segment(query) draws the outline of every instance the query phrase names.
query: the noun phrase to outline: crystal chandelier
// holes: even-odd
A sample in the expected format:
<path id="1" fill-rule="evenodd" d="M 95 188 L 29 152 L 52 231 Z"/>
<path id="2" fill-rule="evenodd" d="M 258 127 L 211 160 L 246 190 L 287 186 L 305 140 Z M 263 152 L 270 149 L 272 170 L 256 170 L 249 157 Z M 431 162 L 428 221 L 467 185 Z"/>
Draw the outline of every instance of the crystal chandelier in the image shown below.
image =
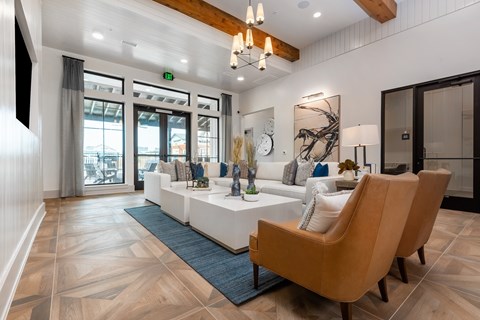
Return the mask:
<path id="1" fill-rule="evenodd" d="M 262 3 L 258 3 L 257 9 L 256 20 L 254 15 L 251 0 L 249 0 L 249 5 L 247 9 L 246 20 L 247 28 L 245 40 L 241 31 L 236 35 L 234 35 L 230 62 L 231 69 L 238 69 L 247 66 L 251 66 L 257 68 L 256 64 L 258 63 L 258 69 L 262 71 L 266 69 L 266 59 L 272 55 L 273 51 L 271 38 L 266 36 L 265 41 L 264 52 L 260 54 L 259 59 L 252 58 L 251 51 L 253 48 L 254 44 L 252 28 L 256 25 L 261 25 L 264 21 L 264 12 Z M 241 66 L 238 65 L 238 59 L 245 63 Z M 248 48 L 248 53 L 243 51 Z"/>

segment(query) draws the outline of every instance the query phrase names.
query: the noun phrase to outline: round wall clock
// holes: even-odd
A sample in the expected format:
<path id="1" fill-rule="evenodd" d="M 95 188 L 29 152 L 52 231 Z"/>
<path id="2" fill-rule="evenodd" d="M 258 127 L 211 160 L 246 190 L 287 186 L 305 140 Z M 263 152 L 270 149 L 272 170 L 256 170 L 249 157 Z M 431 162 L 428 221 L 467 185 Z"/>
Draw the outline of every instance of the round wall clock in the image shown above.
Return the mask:
<path id="1" fill-rule="evenodd" d="M 271 151 L 273 147 L 273 141 L 271 137 L 267 134 L 264 133 L 257 138 L 257 151 L 260 155 L 264 156 L 268 155 Z"/>
<path id="2" fill-rule="evenodd" d="M 266 134 L 270 135 L 270 136 L 274 134 L 274 120 L 273 118 L 269 118 L 264 124 L 264 129 Z"/>

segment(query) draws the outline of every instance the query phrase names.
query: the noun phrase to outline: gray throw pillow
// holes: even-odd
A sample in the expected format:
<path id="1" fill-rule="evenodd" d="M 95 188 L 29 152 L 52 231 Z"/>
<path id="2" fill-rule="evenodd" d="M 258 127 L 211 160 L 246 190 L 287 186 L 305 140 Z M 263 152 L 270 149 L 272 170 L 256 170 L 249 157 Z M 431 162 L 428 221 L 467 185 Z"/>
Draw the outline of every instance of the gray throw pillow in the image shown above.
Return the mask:
<path id="1" fill-rule="evenodd" d="M 295 181 L 295 178 L 298 165 L 296 159 L 294 159 L 286 165 L 285 164 L 284 169 L 282 183 L 288 185 L 294 185 Z"/>
<path id="2" fill-rule="evenodd" d="M 176 172 L 175 163 L 173 162 L 167 163 L 163 161 L 161 161 L 162 171 L 163 173 L 168 174 L 171 176 L 171 181 L 177 181 L 177 176 Z"/>
<path id="3" fill-rule="evenodd" d="M 174 162 L 178 181 L 186 181 L 187 179 L 187 175 L 186 164 L 178 160 L 175 160 Z"/>
<path id="4" fill-rule="evenodd" d="M 307 161 L 303 161 L 299 164 L 298 165 L 295 178 L 295 185 L 304 186 L 306 185 L 306 182 L 309 177 L 311 177 L 313 171 L 315 167 L 315 165 L 312 158 Z"/>

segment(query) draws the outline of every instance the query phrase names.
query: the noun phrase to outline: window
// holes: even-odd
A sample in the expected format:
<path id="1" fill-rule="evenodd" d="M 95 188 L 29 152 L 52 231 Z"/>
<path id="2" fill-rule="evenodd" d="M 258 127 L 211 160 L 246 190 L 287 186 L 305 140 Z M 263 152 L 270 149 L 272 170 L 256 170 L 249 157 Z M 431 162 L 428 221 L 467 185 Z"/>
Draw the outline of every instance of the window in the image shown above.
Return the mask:
<path id="1" fill-rule="evenodd" d="M 197 153 L 198 161 L 215 162 L 219 162 L 219 119 L 214 117 L 210 117 L 202 115 L 198 115 L 198 132 Z"/>
<path id="2" fill-rule="evenodd" d="M 124 183 L 124 172 L 123 168 L 124 164 L 124 131 L 123 104 L 115 102 L 84 98 L 84 179 L 85 185 L 94 185 Z"/>
<path id="3" fill-rule="evenodd" d="M 84 83 L 85 89 L 87 89 L 104 92 L 108 92 L 118 94 L 124 94 L 124 83 L 123 79 L 104 75 L 89 71 L 84 71 Z"/>
<path id="4" fill-rule="evenodd" d="M 199 95 L 198 98 L 198 108 L 203 109 L 210 110 L 219 111 L 219 99 Z"/>
<path id="5" fill-rule="evenodd" d="M 167 103 L 186 106 L 190 106 L 190 95 L 189 93 L 173 89 L 159 87 L 148 84 L 144 84 L 139 82 L 134 82 L 133 87 L 133 91 L 134 97 L 156 101 L 159 101 Z"/>

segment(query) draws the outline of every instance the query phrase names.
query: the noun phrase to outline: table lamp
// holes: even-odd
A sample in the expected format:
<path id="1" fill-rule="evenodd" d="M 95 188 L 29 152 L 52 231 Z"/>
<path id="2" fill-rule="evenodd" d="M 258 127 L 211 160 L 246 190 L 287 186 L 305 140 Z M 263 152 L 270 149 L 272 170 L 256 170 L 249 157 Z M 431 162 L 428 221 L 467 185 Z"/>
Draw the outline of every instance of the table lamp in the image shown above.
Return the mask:
<path id="1" fill-rule="evenodd" d="M 357 164 L 357 148 L 362 146 L 363 150 L 363 165 L 366 166 L 366 146 L 371 145 L 375 145 L 379 144 L 379 140 L 378 129 L 377 125 L 360 125 L 343 129 L 341 138 L 342 146 L 354 146 L 354 160 Z"/>

